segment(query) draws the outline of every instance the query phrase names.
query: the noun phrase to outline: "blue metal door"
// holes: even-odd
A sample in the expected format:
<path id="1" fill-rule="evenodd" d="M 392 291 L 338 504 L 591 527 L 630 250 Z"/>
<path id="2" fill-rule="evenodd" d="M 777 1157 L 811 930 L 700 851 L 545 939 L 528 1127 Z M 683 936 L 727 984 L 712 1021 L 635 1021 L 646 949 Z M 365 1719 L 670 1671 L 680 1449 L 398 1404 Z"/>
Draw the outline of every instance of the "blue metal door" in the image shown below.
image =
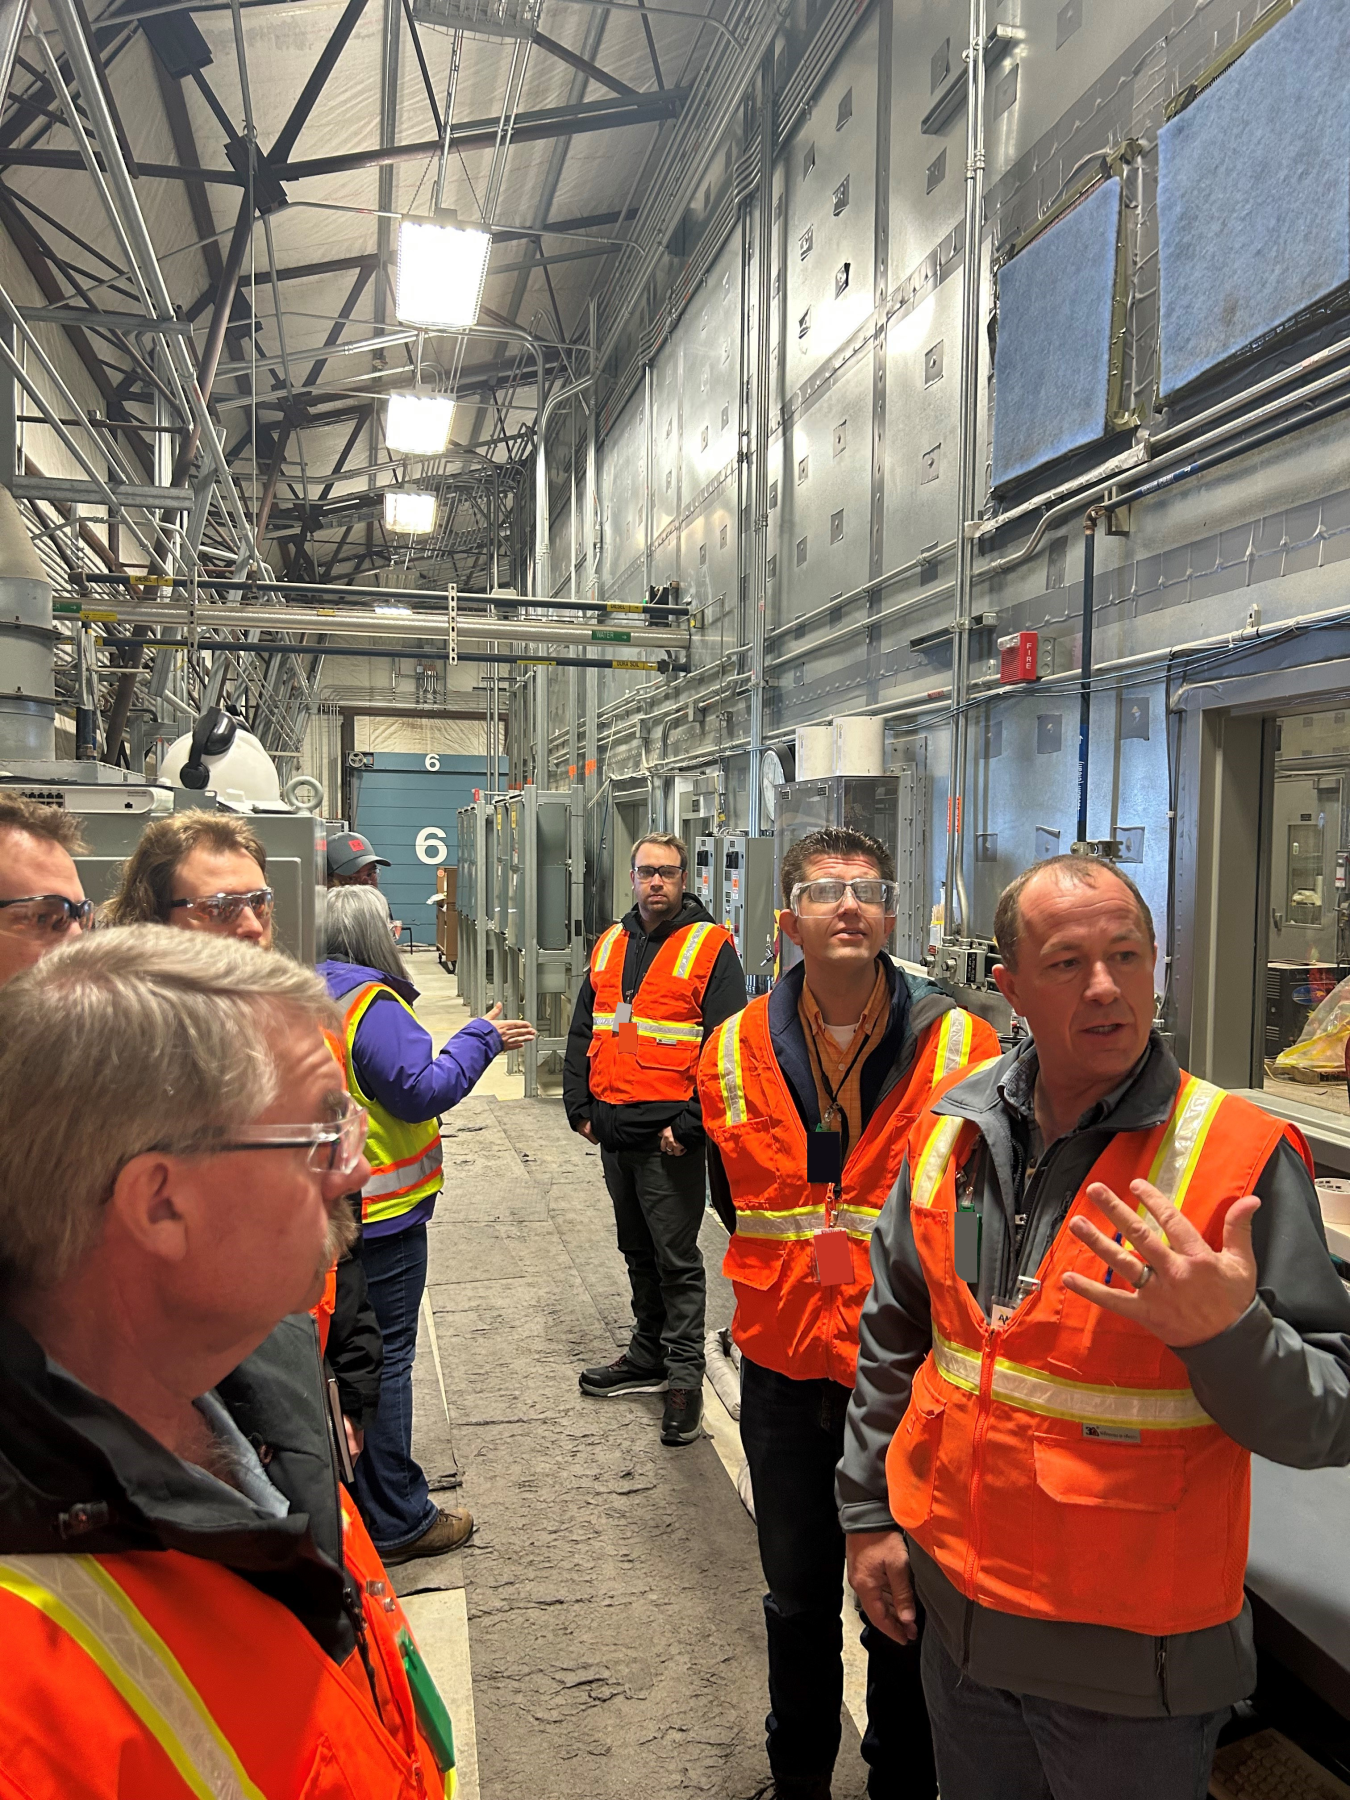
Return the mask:
<path id="1" fill-rule="evenodd" d="M 435 913 L 425 902 L 436 890 L 436 869 L 442 865 L 454 866 L 457 857 L 456 810 L 472 801 L 474 790 L 489 787 L 486 759 L 469 756 L 374 752 L 372 767 L 352 775 L 354 828 L 367 837 L 378 854 L 388 858 L 392 867 L 380 870 L 380 887 L 388 899 L 393 917 L 410 925 L 418 943 L 435 942 Z"/>

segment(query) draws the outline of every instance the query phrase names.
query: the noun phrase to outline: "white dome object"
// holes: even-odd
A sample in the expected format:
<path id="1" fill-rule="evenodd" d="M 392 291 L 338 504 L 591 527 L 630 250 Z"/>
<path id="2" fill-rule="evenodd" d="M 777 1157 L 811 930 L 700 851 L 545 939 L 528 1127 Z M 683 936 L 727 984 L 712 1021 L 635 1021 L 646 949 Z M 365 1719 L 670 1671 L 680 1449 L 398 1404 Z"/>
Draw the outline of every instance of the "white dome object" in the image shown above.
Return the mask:
<path id="1" fill-rule="evenodd" d="M 275 765 L 257 737 L 240 725 L 229 749 L 221 755 L 205 755 L 202 760 L 209 773 L 207 789 L 230 801 L 279 802 L 281 798 L 279 778 Z M 188 733 L 175 740 L 165 753 L 159 769 L 159 779 L 183 788 L 180 772 L 191 750 L 192 734 Z"/>

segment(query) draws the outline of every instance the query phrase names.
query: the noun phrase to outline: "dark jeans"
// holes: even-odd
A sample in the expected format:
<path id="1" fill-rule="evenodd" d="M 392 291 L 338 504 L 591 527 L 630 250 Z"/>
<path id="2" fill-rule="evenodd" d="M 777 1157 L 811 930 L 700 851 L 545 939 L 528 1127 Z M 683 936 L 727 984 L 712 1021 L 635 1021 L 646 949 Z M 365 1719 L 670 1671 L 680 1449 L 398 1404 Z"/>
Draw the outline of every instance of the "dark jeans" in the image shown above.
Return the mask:
<path id="1" fill-rule="evenodd" d="M 768 1758 L 776 1777 L 827 1780 L 833 1769 L 841 1739 L 844 1541 L 835 1505 L 834 1472 L 843 1450 L 844 1421 L 852 1390 L 827 1379 L 797 1381 L 742 1359 L 740 1436 L 751 1474 L 761 1561 L 770 1592 L 764 1598 L 768 1643 L 770 1711 L 766 1720 Z M 930 1729 L 921 1686 L 918 1643 L 901 1646 L 866 1622 L 860 1638 L 868 1657 L 867 1718 L 861 1753 L 869 1766 L 868 1795 L 877 1800 L 931 1800 L 937 1788 Z"/>
<path id="2" fill-rule="evenodd" d="M 923 1645 L 923 1676 L 934 1733 L 943 1800 L 1187 1800 L 1204 1800 L 1218 1735 L 1230 1709 L 1201 1714 L 1142 1718 L 1111 1714 L 988 1687 L 963 1676 L 935 1631 L 927 1632 Z"/>
<path id="3" fill-rule="evenodd" d="M 658 1151 L 603 1151 L 602 1163 L 615 1214 L 618 1246 L 628 1266 L 635 1323 L 627 1354 L 631 1362 L 644 1369 L 664 1369 L 672 1387 L 701 1388 L 705 1366 L 704 1349 L 706 1278 L 698 1237 L 705 1203 L 705 1156 L 703 1149 L 672 1157 Z"/>
<path id="4" fill-rule="evenodd" d="M 438 1509 L 430 1496 L 424 1474 L 411 1454 L 413 1401 L 412 1378 L 420 1306 L 428 1263 L 427 1229 L 424 1222 L 393 1234 L 362 1239 L 356 1250 L 366 1274 L 369 1295 L 383 1335 L 384 1361 L 378 1406 L 374 1420 L 367 1425 L 363 1452 L 356 1462 L 354 1496 L 377 1550 L 399 1550 L 420 1536 L 436 1518 Z"/>

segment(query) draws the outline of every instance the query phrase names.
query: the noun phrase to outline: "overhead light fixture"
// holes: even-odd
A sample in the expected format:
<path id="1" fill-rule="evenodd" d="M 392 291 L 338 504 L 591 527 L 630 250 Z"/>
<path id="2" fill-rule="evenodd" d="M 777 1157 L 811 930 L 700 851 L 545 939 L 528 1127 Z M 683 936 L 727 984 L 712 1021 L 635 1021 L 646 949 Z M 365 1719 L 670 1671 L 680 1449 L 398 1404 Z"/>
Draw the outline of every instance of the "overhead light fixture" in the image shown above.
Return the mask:
<path id="1" fill-rule="evenodd" d="M 396 604 L 376 604 L 373 609 L 374 613 L 381 616 L 408 617 L 412 616 L 412 609 L 408 606 Z"/>
<path id="2" fill-rule="evenodd" d="M 388 399 L 385 438 L 388 449 L 395 454 L 438 456 L 444 453 L 448 444 L 455 408 L 453 397 L 409 391 L 391 394 Z"/>
<path id="3" fill-rule="evenodd" d="M 405 219 L 400 223 L 396 291 L 396 314 L 402 323 L 433 329 L 455 329 L 476 324 L 492 241 L 488 231 Z"/>
<path id="4" fill-rule="evenodd" d="M 436 514 L 436 498 L 434 494 L 405 490 L 386 489 L 384 496 L 384 520 L 386 528 L 397 533 L 411 536 L 426 535 L 434 529 Z"/>

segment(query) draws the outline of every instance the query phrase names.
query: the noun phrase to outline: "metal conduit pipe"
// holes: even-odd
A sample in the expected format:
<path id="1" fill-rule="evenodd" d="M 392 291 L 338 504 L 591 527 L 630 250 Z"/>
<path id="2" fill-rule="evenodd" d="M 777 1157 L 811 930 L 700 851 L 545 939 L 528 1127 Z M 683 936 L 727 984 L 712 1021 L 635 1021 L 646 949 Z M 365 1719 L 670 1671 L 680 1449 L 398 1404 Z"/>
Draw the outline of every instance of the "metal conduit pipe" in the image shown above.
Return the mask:
<path id="1" fill-rule="evenodd" d="M 759 836 L 761 817 L 766 616 L 768 592 L 768 477 L 771 361 L 769 324 L 772 293 L 774 50 L 771 42 L 761 62 L 759 122 L 760 167 L 756 233 L 758 252 L 756 320 L 756 371 L 753 499 L 754 556 L 752 571 L 752 611 L 750 623 L 750 746 L 748 835 Z"/>
<path id="2" fill-rule="evenodd" d="M 0 760 L 50 759 L 54 754 L 54 655 L 56 632 L 53 625 L 51 587 L 13 495 L 0 487 Z"/>
<path id="3" fill-rule="evenodd" d="M 970 0 L 967 63 L 967 144 L 959 412 L 957 558 L 953 652 L 945 929 L 949 934 L 956 923 L 969 930 L 969 910 L 963 875 L 964 820 L 962 807 L 967 743 L 967 723 L 964 703 L 969 681 L 969 642 L 975 544 L 968 535 L 968 523 L 975 517 L 977 498 L 980 314 L 984 184 L 985 41 L 987 30 L 987 0 Z"/>
<path id="4" fill-rule="evenodd" d="M 420 635 L 441 636 L 428 625 L 423 629 L 411 627 L 406 619 L 384 615 L 337 614 L 294 608 L 211 606 L 188 607 L 177 603 L 136 603 L 116 608 L 116 620 L 135 625 L 191 625 L 200 630 L 265 630 L 358 636 L 405 643 Z M 518 642 L 537 644 L 594 644 L 591 628 L 544 621 L 496 621 L 479 619 L 457 620 L 456 639 L 476 645 L 507 636 Z M 635 654 L 645 650 L 689 651 L 689 634 L 670 627 L 633 628 L 628 644 Z M 322 654 L 322 646 L 313 646 L 314 653 Z"/>

